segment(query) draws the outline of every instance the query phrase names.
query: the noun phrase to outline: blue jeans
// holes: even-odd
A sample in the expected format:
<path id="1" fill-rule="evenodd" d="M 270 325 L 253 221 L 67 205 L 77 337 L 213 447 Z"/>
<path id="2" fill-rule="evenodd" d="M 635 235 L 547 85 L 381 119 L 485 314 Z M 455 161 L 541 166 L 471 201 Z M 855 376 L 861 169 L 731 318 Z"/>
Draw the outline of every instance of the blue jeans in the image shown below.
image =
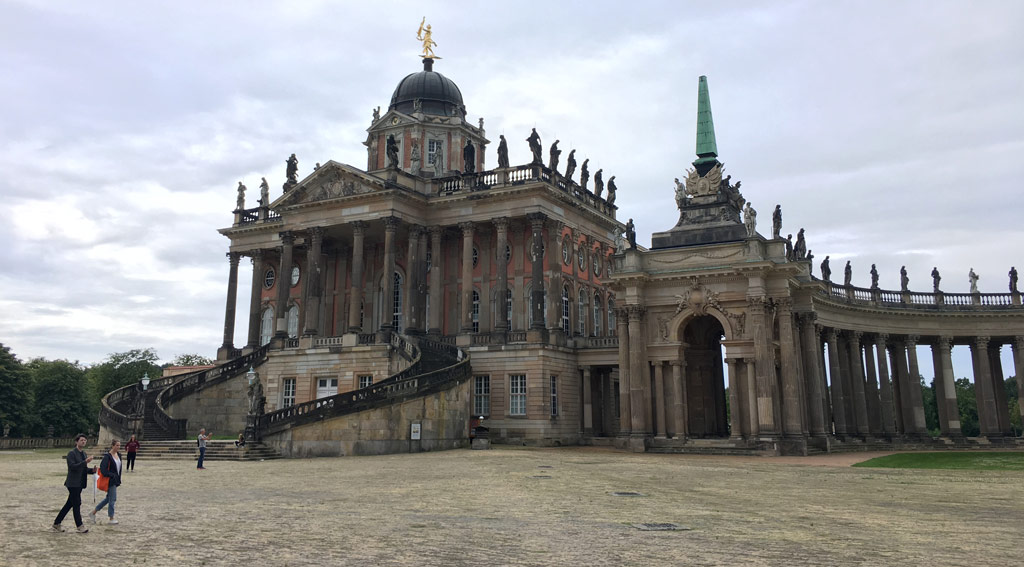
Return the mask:
<path id="1" fill-rule="evenodd" d="M 206 447 L 200 447 L 199 449 L 200 453 L 198 461 L 197 468 L 203 468 L 204 458 L 205 457 Z"/>
<path id="2" fill-rule="evenodd" d="M 108 517 L 113 519 L 115 512 L 115 504 L 117 497 L 117 487 L 110 483 L 107 493 L 107 497 L 98 503 L 94 510 L 94 514 L 98 512 L 105 506 L 108 506 Z"/>

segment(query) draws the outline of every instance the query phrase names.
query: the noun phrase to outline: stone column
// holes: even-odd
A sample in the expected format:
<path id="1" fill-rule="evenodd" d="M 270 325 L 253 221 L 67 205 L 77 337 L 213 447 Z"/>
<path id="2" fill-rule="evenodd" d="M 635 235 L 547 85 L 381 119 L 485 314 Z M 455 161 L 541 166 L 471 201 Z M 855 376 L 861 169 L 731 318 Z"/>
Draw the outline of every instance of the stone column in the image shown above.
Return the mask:
<path id="1" fill-rule="evenodd" d="M 587 436 L 593 435 L 593 413 L 592 390 L 592 370 L 590 366 L 581 367 L 582 372 L 583 426 L 583 434 Z"/>
<path id="2" fill-rule="evenodd" d="M 851 435 L 856 435 L 856 414 L 853 408 L 853 392 L 852 388 L 848 337 L 846 331 L 841 331 L 838 336 L 837 348 L 840 367 L 839 379 L 842 385 L 843 397 L 844 404 L 842 408 L 848 433 Z"/>
<path id="3" fill-rule="evenodd" d="M 230 357 L 230 350 L 233 350 L 234 346 L 233 342 L 234 338 L 235 316 L 236 311 L 238 279 L 238 265 L 241 254 L 237 252 L 230 252 L 226 254 L 229 260 L 229 278 L 225 314 L 225 319 L 222 348 L 225 352 L 225 360 Z"/>
<path id="4" fill-rule="evenodd" d="M 882 422 L 880 410 L 880 404 L 876 368 L 872 346 L 870 342 L 863 343 L 866 379 L 865 394 L 867 405 L 869 431 L 872 436 L 877 437 L 882 437 L 884 433 L 882 429 Z"/>
<path id="5" fill-rule="evenodd" d="M 797 359 L 798 355 L 793 327 L 792 298 L 785 297 L 776 299 L 778 312 L 777 317 L 779 325 L 780 357 L 782 376 L 783 435 L 790 437 L 802 437 L 804 429 L 803 416 L 800 400 L 800 382 L 801 378 Z"/>
<path id="6" fill-rule="evenodd" d="M 893 393 L 889 375 L 887 353 L 888 334 L 878 334 L 875 338 L 875 347 L 877 358 L 880 399 L 881 430 L 888 439 L 895 435 Z"/>
<path id="7" fill-rule="evenodd" d="M 496 333 L 505 336 L 511 326 L 508 320 L 507 300 L 508 280 L 508 267 L 509 263 L 506 259 L 506 248 L 508 244 L 508 231 L 510 220 L 506 217 L 499 217 L 492 220 L 496 228 L 497 268 L 497 289 L 496 294 L 497 310 L 497 317 L 495 327 Z"/>
<path id="8" fill-rule="evenodd" d="M 616 320 L 618 337 L 619 387 L 620 394 L 619 399 L 620 406 L 619 413 L 619 436 L 631 434 L 632 423 L 631 410 L 632 406 L 630 395 L 631 382 L 630 365 L 630 341 L 628 325 L 628 311 L 624 308 L 616 308 L 617 312 Z"/>
<path id="9" fill-rule="evenodd" d="M 869 434 L 868 417 L 864 383 L 864 378 L 860 340 L 863 333 L 859 331 L 851 331 L 849 337 L 850 380 L 851 388 L 853 394 L 854 410 L 856 414 L 856 431 L 859 436 L 866 438 Z"/>
<path id="10" fill-rule="evenodd" d="M 665 412 L 666 404 L 664 381 L 664 364 L 661 360 L 654 363 L 655 393 L 655 400 L 654 400 L 656 423 L 656 436 L 662 438 L 667 437 Z"/>
<path id="11" fill-rule="evenodd" d="M 409 228 L 408 245 L 406 261 L 406 269 L 407 277 L 405 299 L 403 307 L 405 332 L 409 334 L 418 334 L 422 332 L 422 311 L 420 307 L 422 283 L 419 266 L 423 260 L 423 256 L 418 254 L 420 247 L 420 238 L 423 233 L 423 228 L 418 225 L 411 225 Z"/>
<path id="12" fill-rule="evenodd" d="M 685 362 L 681 360 L 671 361 L 672 369 L 673 399 L 674 412 L 673 413 L 675 437 L 681 439 L 685 439 L 688 433 L 687 428 L 688 418 L 686 410 L 687 406 L 685 382 L 682 377 L 682 372 Z"/>
<path id="13" fill-rule="evenodd" d="M 428 228 L 431 238 L 431 252 L 432 260 L 429 272 L 430 284 L 429 296 L 430 308 L 428 326 L 428 334 L 439 337 L 442 333 L 442 315 L 443 311 L 442 276 L 444 265 L 444 257 L 442 249 L 442 230 L 440 226 L 432 226 Z"/>
<path id="14" fill-rule="evenodd" d="M 601 403 L 603 434 L 605 436 L 611 436 L 616 429 L 612 425 L 615 413 L 614 404 L 614 395 L 612 391 L 611 370 L 604 370 L 601 374 L 601 379 L 602 405 Z"/>
<path id="15" fill-rule="evenodd" d="M 531 213 L 528 217 L 531 226 L 532 234 L 531 249 L 531 300 L 532 322 L 529 328 L 534 331 L 542 331 L 546 329 L 546 322 L 544 318 L 544 307 L 545 295 L 543 275 L 543 260 L 544 254 L 543 233 L 544 215 L 539 213 Z"/>
<path id="16" fill-rule="evenodd" d="M 1012 350 L 1016 379 L 1018 390 L 1018 410 L 1023 424 L 1024 422 L 1024 336 L 1016 336 L 1012 344 Z M 1019 293 L 1014 295 L 1019 298 Z"/>
<path id="17" fill-rule="evenodd" d="M 976 395 L 980 432 L 981 436 L 998 436 L 997 411 L 995 397 L 992 386 L 990 363 L 988 352 L 989 337 L 975 337 L 974 342 L 970 345 L 973 360 Z"/>
<path id="18" fill-rule="evenodd" d="M 353 235 L 350 296 L 348 329 L 348 333 L 357 333 L 361 332 L 360 316 L 362 303 L 364 248 L 364 237 L 366 225 L 365 221 L 355 221 L 350 223 L 353 229 Z"/>
<path id="19" fill-rule="evenodd" d="M 730 439 L 738 440 L 742 438 L 742 433 L 739 389 L 740 387 L 737 370 L 737 360 L 733 358 L 726 358 L 726 362 L 728 367 L 729 385 L 730 421 Z"/>
<path id="20" fill-rule="evenodd" d="M 937 404 L 944 408 L 945 419 L 940 425 L 943 433 L 952 437 L 963 437 L 962 433 L 951 353 L 953 339 L 949 336 L 941 336 L 935 347 L 938 354 L 937 358 L 939 363 L 935 370 L 936 378 L 942 385 L 943 399 L 937 400 Z"/>
<path id="21" fill-rule="evenodd" d="M 306 291 L 305 314 L 305 329 L 303 335 L 317 335 L 319 328 L 319 316 L 321 297 L 321 263 L 322 245 L 324 230 L 320 227 L 314 227 L 309 230 L 310 244 L 307 257 L 306 279 L 305 286 Z"/>
<path id="22" fill-rule="evenodd" d="M 650 428 L 649 404 L 645 404 L 645 399 L 651 399 L 648 392 L 650 388 L 648 379 L 645 341 L 642 324 L 645 310 L 641 305 L 627 305 L 628 314 L 629 354 L 631 418 L 631 437 L 645 436 L 651 433 Z"/>
<path id="23" fill-rule="evenodd" d="M 758 410 L 757 391 L 756 362 L 754 358 L 747 358 L 743 360 L 747 373 L 745 382 L 747 394 L 747 416 L 748 422 L 747 426 L 749 438 L 756 439 L 759 434 L 759 425 Z"/>
<path id="24" fill-rule="evenodd" d="M 276 327 L 275 337 L 287 338 L 287 318 L 288 302 L 291 283 L 291 277 L 293 257 L 294 234 L 289 231 L 279 233 L 282 244 L 280 267 L 278 271 L 277 284 L 278 288 L 277 298 Z"/>
<path id="25" fill-rule="evenodd" d="M 396 261 L 396 234 L 401 220 L 397 217 L 392 216 L 383 218 L 385 226 L 384 259 L 382 300 L 382 310 L 379 331 L 382 335 L 387 335 L 394 330 L 393 320 L 394 308 L 394 277 Z"/>
<path id="26" fill-rule="evenodd" d="M 846 419 L 845 404 L 845 394 L 841 374 L 839 352 L 839 338 L 837 329 L 827 329 L 827 344 L 829 363 L 829 370 L 831 381 L 831 391 L 832 411 L 835 435 L 844 437 L 849 435 Z"/>
<path id="27" fill-rule="evenodd" d="M 548 264 L 548 285 L 545 289 L 548 303 L 548 318 L 547 325 L 549 329 L 554 329 L 563 333 L 564 337 L 571 337 L 572 328 L 561 331 L 561 305 L 563 283 L 559 244 L 564 226 L 563 222 L 550 218 L 544 223 L 548 230 L 548 241 L 545 248 L 550 252 Z M 574 306 L 570 304 L 570 319 L 571 321 Z"/>
<path id="28" fill-rule="evenodd" d="M 475 226 L 473 222 L 463 222 L 458 224 L 462 232 L 462 260 L 461 295 L 462 301 L 460 317 L 460 332 L 464 334 L 472 333 L 472 303 L 473 281 L 473 250 L 474 230 Z"/>
<path id="29" fill-rule="evenodd" d="M 823 380 L 819 365 L 820 338 L 816 333 L 813 313 L 801 314 L 801 329 L 804 352 L 804 365 L 806 388 L 808 400 L 808 415 L 809 421 L 808 428 L 810 435 L 819 437 L 825 435 L 825 428 L 824 409 L 822 401 Z"/>
<path id="30" fill-rule="evenodd" d="M 264 281 L 264 276 L 263 251 L 258 249 L 250 252 L 253 268 L 249 313 L 249 318 L 247 348 L 254 349 L 259 348 L 261 317 L 261 297 Z"/>
<path id="31" fill-rule="evenodd" d="M 780 404 L 773 358 L 769 345 L 769 332 L 767 328 L 766 307 L 767 298 L 763 296 L 752 296 L 748 298 L 748 312 L 751 316 L 751 334 L 754 340 L 755 348 L 755 366 L 756 376 L 758 428 L 759 434 L 763 436 L 776 436 L 781 433 L 779 412 Z"/>
<path id="32" fill-rule="evenodd" d="M 896 429 L 899 434 L 907 434 L 911 432 L 913 427 L 912 414 L 912 408 L 909 395 L 908 387 L 905 383 L 909 372 L 907 361 L 905 344 L 895 339 L 889 346 L 892 365 L 892 374 L 894 389 L 894 402 Z"/>
<path id="33" fill-rule="evenodd" d="M 1000 435 L 1008 437 L 1012 435 L 1010 426 L 1009 415 L 1009 402 L 1006 394 L 1004 377 L 1000 355 L 1001 343 L 990 341 L 988 348 L 989 352 L 990 370 L 993 390 L 996 403 L 997 413 L 997 427 Z"/>
<path id="34" fill-rule="evenodd" d="M 922 392 L 920 383 L 921 379 L 918 362 L 917 353 L 917 343 L 919 336 L 913 335 L 909 335 L 906 340 L 909 369 L 908 382 L 913 413 L 912 412 L 913 433 L 927 436 L 928 432 L 923 406 Z"/>

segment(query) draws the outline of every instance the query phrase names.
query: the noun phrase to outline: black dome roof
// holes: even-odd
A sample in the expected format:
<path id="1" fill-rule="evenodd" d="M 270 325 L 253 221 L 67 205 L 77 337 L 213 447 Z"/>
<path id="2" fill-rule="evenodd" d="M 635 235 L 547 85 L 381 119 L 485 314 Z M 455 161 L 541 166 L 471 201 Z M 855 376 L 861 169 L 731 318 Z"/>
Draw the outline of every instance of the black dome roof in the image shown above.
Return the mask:
<path id="1" fill-rule="evenodd" d="M 421 102 L 421 111 L 426 114 L 448 116 L 465 116 L 465 109 L 461 92 L 455 83 L 443 75 L 432 70 L 432 60 L 424 59 L 424 70 L 407 76 L 399 82 L 392 96 L 389 110 L 395 110 L 406 113 L 414 112 L 414 103 L 418 98 Z"/>

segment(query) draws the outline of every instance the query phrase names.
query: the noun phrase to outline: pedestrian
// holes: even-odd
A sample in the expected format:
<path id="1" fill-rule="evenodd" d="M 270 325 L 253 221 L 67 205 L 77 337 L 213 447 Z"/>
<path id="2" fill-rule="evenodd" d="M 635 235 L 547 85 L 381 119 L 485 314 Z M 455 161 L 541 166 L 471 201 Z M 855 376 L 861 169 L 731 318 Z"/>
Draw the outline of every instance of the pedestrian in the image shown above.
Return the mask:
<path id="1" fill-rule="evenodd" d="M 120 522 L 114 517 L 115 511 L 115 503 L 117 499 L 117 487 L 121 485 L 121 480 L 122 464 L 119 453 L 121 445 L 120 441 L 114 440 L 109 451 L 103 455 L 99 469 L 100 474 L 109 479 L 108 483 L 107 496 L 94 509 L 89 515 L 91 522 L 96 525 L 96 515 L 104 506 L 108 506 L 108 524 L 115 525 Z"/>
<path id="2" fill-rule="evenodd" d="M 205 470 L 204 463 L 205 454 L 207 445 L 206 444 L 212 434 L 208 435 L 207 436 L 205 428 L 201 428 L 197 438 L 197 442 L 199 449 L 199 457 L 197 466 L 197 470 Z"/>
<path id="3" fill-rule="evenodd" d="M 133 434 L 128 442 L 125 446 L 127 453 L 127 459 L 125 465 L 125 469 L 133 471 L 136 458 L 137 452 L 140 447 L 140 443 L 136 440 L 136 435 Z"/>
<path id="4" fill-rule="evenodd" d="M 93 457 L 87 456 L 83 450 L 87 442 L 87 436 L 79 433 L 75 438 L 75 447 L 66 455 L 66 462 L 68 470 L 66 480 L 64 484 L 69 493 L 67 500 L 55 519 L 52 527 L 53 531 L 62 532 L 66 530 L 60 525 L 68 512 L 72 510 L 77 531 L 83 534 L 89 531 L 83 524 L 80 510 L 81 504 L 81 492 L 87 485 L 87 475 L 95 473 L 95 467 L 88 467 L 88 463 L 92 462 Z"/>

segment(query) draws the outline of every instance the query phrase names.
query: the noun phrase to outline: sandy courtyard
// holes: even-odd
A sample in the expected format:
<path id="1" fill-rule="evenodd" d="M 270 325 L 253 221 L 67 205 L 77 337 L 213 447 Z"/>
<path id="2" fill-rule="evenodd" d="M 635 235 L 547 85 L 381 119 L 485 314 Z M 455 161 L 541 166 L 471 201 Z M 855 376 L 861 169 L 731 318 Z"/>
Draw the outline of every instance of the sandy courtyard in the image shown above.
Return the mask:
<path id="1" fill-rule="evenodd" d="M 0 491 L 4 505 L 0 520 L 0 565 L 58 565 L 86 561 L 102 565 L 111 552 L 127 565 L 926 565 L 1009 565 L 1020 563 L 1019 542 L 1024 524 L 1024 473 L 850 469 L 849 464 L 867 458 L 866 454 L 801 458 L 743 458 L 632 454 L 593 448 L 530 449 L 501 448 L 488 451 L 465 450 L 409 455 L 253 462 L 209 462 L 208 471 L 196 471 L 192 461 L 140 461 L 119 490 L 118 526 L 96 525 L 87 536 L 74 533 L 71 515 L 63 522 L 69 533 L 51 533 L 49 526 L 65 498 L 63 451 L 0 452 Z M 674 523 L 689 531 L 640 531 L 631 524 Z M 92 507 L 92 491 L 83 492 L 83 514 Z M 614 492 L 636 492 L 641 496 L 616 496 Z"/>

